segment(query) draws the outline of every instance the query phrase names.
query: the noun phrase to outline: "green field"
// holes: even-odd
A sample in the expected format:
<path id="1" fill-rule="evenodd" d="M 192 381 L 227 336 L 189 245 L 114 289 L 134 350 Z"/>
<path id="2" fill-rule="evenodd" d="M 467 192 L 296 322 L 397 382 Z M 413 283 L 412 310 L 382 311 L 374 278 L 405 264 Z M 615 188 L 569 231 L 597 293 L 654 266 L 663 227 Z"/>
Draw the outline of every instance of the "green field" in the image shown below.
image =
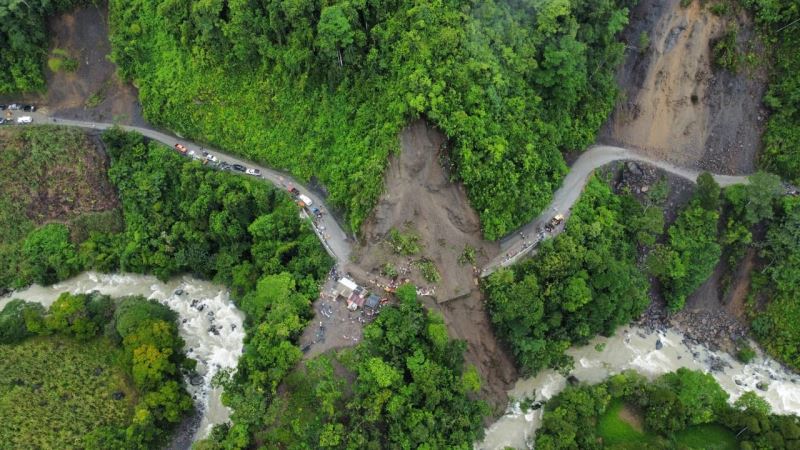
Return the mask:
<path id="1" fill-rule="evenodd" d="M 101 426 L 126 427 L 130 422 L 137 394 L 123 371 L 115 362 L 118 350 L 108 341 L 102 338 L 83 342 L 63 337 L 38 337 L 13 345 L 0 345 L 0 437 L 0 448 L 80 448 L 83 436 L 89 431 Z M 113 400 L 112 395 L 119 391 L 126 394 L 122 400 Z"/>
<path id="2" fill-rule="evenodd" d="M 675 441 L 677 449 L 720 450 L 735 450 L 739 448 L 736 437 L 730 430 L 721 425 L 715 424 L 702 425 L 694 426 L 680 432 L 675 435 Z"/>
<path id="3" fill-rule="evenodd" d="M 646 449 L 673 448 L 690 450 L 734 450 L 739 448 L 735 435 L 722 425 L 712 424 L 693 426 L 676 434 L 672 446 L 667 440 L 652 433 L 642 430 L 641 426 L 633 423 L 622 414 L 625 404 L 620 398 L 612 402 L 598 421 L 597 430 L 598 435 L 602 438 L 605 448 L 620 450 Z"/>
<path id="4" fill-rule="evenodd" d="M 598 420 L 598 434 L 607 448 L 622 449 L 635 449 L 650 446 L 658 448 L 660 439 L 653 434 L 644 432 L 639 426 L 635 426 L 621 416 L 625 404 L 621 399 L 617 399 L 613 403 L 609 405 L 605 412 Z"/>

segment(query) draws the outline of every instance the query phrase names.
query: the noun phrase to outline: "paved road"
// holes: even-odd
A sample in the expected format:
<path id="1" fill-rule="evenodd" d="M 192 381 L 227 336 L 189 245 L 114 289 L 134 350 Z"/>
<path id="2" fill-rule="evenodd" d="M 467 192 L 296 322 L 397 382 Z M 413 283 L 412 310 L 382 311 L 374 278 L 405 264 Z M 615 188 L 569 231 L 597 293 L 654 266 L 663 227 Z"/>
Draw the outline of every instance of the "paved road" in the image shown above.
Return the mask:
<path id="1" fill-rule="evenodd" d="M 315 227 L 315 231 L 328 252 L 341 264 L 348 263 L 351 249 L 347 235 L 328 209 L 320 197 L 285 173 L 265 167 L 210 147 L 204 147 L 190 141 L 171 135 L 147 128 L 119 125 L 123 130 L 135 131 L 151 139 L 162 143 L 170 147 L 180 143 L 199 154 L 203 151 L 207 151 L 215 155 L 222 161 L 232 164 L 240 164 L 250 168 L 258 168 L 261 172 L 261 177 L 279 188 L 285 189 L 290 185 L 294 186 L 303 194 L 311 198 L 315 206 L 323 212 L 322 218 L 317 221 L 319 226 Z M 40 112 L 32 113 L 24 113 L 16 110 L 14 116 L 31 115 L 35 124 L 40 124 L 44 123 L 100 130 L 112 128 L 115 124 L 81 121 L 50 117 Z"/>
<path id="2" fill-rule="evenodd" d="M 570 169 L 561 186 L 554 194 L 552 202 L 537 218 L 525 225 L 501 242 L 501 253 L 485 266 L 481 276 L 486 276 L 498 269 L 512 264 L 531 251 L 541 239 L 554 235 L 563 230 L 563 224 L 551 233 L 541 233 L 545 225 L 557 214 L 563 214 L 566 220 L 572 207 L 579 197 L 590 175 L 598 168 L 615 161 L 627 160 L 647 163 L 694 182 L 701 172 L 676 166 L 666 162 L 655 160 L 631 150 L 615 146 L 597 145 L 591 147 L 581 155 Z M 711 175 L 722 186 L 749 182 L 746 176 Z"/>
<path id="3" fill-rule="evenodd" d="M 615 161 L 636 161 L 646 163 L 694 182 L 700 172 L 649 158 L 632 150 L 613 146 L 597 145 L 591 147 L 578 158 L 565 178 L 561 187 L 555 192 L 552 202 L 539 216 L 517 230 L 501 242 L 501 253 L 483 268 L 482 276 L 486 276 L 498 269 L 512 264 L 534 249 L 541 239 L 552 236 L 563 230 L 563 225 L 549 233 L 542 232 L 544 225 L 557 214 L 563 214 L 567 219 L 571 208 L 579 197 L 590 175 L 598 168 Z M 147 128 L 121 125 L 122 129 L 138 132 L 147 137 L 172 147 L 178 142 L 199 153 L 202 149 L 217 155 L 222 161 L 241 164 L 250 168 L 258 168 L 262 173 L 262 177 L 280 188 L 285 188 L 290 184 L 312 199 L 315 205 L 325 212 L 327 208 L 321 198 L 286 174 L 254 163 L 212 148 L 204 148 L 193 142 Z M 341 264 L 347 263 L 351 252 L 351 243 L 343 229 L 330 214 L 325 214 L 319 222 L 320 228 L 314 229 L 328 251 Z M 53 118 L 41 113 L 22 113 L 17 110 L 16 115 L 32 115 L 35 123 L 54 123 L 60 125 L 102 130 L 113 127 L 113 124 Z M 723 187 L 748 182 L 747 176 L 733 176 L 712 174 L 715 180 Z"/>

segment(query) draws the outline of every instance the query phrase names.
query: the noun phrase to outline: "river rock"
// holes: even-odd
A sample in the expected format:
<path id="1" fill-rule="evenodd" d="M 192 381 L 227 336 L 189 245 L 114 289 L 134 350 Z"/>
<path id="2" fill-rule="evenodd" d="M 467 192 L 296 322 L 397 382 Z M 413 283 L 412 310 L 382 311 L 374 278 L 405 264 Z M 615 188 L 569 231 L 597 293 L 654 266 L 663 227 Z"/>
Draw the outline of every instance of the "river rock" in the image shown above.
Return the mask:
<path id="1" fill-rule="evenodd" d="M 659 339 L 657 339 L 655 346 L 656 350 L 661 350 L 663 348 L 663 344 L 661 340 Z"/>
<path id="2" fill-rule="evenodd" d="M 199 386 L 203 384 L 204 380 L 202 376 L 195 374 L 190 379 L 190 384 L 193 386 Z"/>
<path id="3" fill-rule="evenodd" d="M 766 391 L 768 390 L 769 384 L 763 381 L 759 381 L 756 385 L 756 388 L 762 391 Z"/>
<path id="4" fill-rule="evenodd" d="M 180 296 L 184 294 L 184 292 L 183 290 L 179 288 L 174 291 L 174 295 Z"/>
<path id="5" fill-rule="evenodd" d="M 567 378 L 567 382 L 571 385 L 576 385 L 580 383 L 580 380 L 574 375 L 569 375 Z"/>

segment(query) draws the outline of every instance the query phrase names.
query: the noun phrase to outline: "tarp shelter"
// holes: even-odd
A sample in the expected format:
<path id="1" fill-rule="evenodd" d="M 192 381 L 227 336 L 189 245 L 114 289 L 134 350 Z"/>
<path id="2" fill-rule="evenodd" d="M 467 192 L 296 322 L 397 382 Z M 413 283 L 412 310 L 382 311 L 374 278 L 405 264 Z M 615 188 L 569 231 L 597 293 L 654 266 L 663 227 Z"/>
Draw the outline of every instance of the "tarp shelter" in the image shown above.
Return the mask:
<path id="1" fill-rule="evenodd" d="M 374 294 L 370 294 L 367 298 L 365 303 L 366 307 L 373 309 L 377 308 L 380 303 L 380 298 L 379 296 Z"/>
<path id="2" fill-rule="evenodd" d="M 349 298 L 358 287 L 358 285 L 352 280 L 346 277 L 343 277 L 338 280 L 335 290 L 337 296 L 345 297 L 345 299 Z"/>

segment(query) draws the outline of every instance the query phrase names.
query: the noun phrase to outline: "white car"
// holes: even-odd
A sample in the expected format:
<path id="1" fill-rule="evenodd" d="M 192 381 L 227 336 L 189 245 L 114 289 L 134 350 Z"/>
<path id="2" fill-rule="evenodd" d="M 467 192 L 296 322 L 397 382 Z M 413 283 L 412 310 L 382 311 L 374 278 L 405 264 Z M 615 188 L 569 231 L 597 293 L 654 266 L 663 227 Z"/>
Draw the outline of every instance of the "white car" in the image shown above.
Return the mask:
<path id="1" fill-rule="evenodd" d="M 258 169 L 251 168 L 246 170 L 246 174 L 255 176 L 259 176 L 261 175 L 261 171 Z"/>
<path id="2" fill-rule="evenodd" d="M 17 119 L 17 124 L 29 124 L 33 121 L 31 116 L 22 116 Z"/>
<path id="3" fill-rule="evenodd" d="M 210 162 L 215 162 L 213 163 L 219 162 L 219 160 L 215 155 L 206 152 L 205 155 L 206 159 Z"/>

